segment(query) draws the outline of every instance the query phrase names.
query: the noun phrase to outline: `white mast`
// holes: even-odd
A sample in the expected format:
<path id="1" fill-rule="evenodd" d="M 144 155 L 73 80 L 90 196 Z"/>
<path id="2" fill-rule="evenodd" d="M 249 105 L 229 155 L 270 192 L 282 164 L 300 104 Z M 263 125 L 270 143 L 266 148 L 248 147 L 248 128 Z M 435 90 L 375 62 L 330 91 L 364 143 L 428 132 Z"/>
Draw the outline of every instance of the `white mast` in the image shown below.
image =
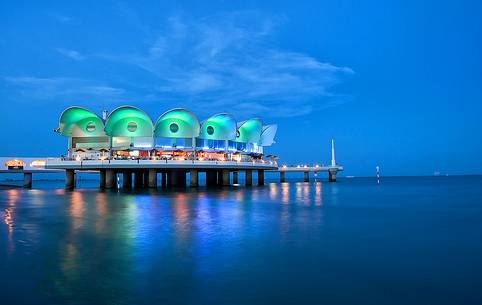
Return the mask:
<path id="1" fill-rule="evenodd" d="M 332 154 L 331 162 L 331 166 L 336 166 L 335 153 L 334 143 L 334 139 L 332 139 L 332 143 L 331 156 Z"/>

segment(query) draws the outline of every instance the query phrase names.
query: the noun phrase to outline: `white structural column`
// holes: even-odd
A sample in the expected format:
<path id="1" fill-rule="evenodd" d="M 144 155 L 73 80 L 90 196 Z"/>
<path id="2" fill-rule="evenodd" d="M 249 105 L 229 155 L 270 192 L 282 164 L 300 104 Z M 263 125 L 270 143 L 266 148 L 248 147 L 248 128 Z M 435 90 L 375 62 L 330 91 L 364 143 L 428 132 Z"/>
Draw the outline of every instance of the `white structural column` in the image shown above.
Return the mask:
<path id="1" fill-rule="evenodd" d="M 331 161 L 331 166 L 336 166 L 335 154 L 334 139 L 332 139 L 332 147 L 331 152 L 332 156 Z"/>

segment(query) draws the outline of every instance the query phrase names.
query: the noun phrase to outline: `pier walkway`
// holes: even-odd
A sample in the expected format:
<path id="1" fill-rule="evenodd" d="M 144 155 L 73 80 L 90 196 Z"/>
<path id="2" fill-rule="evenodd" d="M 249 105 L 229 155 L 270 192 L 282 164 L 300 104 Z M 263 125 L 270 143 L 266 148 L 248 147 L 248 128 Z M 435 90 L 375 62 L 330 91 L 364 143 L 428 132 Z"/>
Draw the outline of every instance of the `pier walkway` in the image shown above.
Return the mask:
<path id="1" fill-rule="evenodd" d="M 264 185 L 264 172 L 280 172 L 280 182 L 286 182 L 286 173 L 299 172 L 304 174 L 304 181 L 308 183 L 310 172 L 315 174 L 327 172 L 329 182 L 335 182 L 337 172 L 342 171 L 343 167 L 338 165 L 332 166 L 279 166 L 276 162 L 263 160 L 246 162 L 236 161 L 204 160 L 156 160 L 146 159 L 124 160 L 85 160 L 79 161 L 56 158 L 38 158 L 0 157 L 0 174 L 24 174 L 24 188 L 32 188 L 32 174 L 59 173 L 65 172 L 66 180 L 66 188 L 70 189 L 75 188 L 77 172 L 98 172 L 100 176 L 99 188 L 117 188 L 117 182 L 122 177 L 123 188 L 135 187 L 139 188 L 146 187 L 158 187 L 159 183 L 163 187 L 186 187 L 189 174 L 189 186 L 194 187 L 199 185 L 199 173 L 206 173 L 206 186 L 239 184 L 239 172 L 244 172 L 245 178 L 245 185 L 253 185 L 253 172 L 257 172 L 257 185 Z"/>

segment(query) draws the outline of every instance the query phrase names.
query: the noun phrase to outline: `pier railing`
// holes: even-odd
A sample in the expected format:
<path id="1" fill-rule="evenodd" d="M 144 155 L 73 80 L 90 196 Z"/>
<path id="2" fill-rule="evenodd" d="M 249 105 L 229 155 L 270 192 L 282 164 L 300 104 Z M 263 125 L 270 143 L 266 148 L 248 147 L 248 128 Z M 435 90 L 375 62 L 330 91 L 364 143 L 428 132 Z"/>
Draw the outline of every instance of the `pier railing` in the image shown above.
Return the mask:
<path id="1" fill-rule="evenodd" d="M 199 167 L 214 167 L 218 166 L 227 167 L 240 167 L 258 167 L 277 168 L 278 166 L 277 161 L 254 160 L 250 161 L 214 160 L 185 160 L 135 159 L 115 160 L 117 159 L 95 160 L 68 160 L 60 158 L 47 158 L 45 165 L 46 168 L 80 168 L 84 169 L 93 168 L 126 167 L 138 167 L 142 168 L 146 167 L 176 167 L 180 168 Z"/>

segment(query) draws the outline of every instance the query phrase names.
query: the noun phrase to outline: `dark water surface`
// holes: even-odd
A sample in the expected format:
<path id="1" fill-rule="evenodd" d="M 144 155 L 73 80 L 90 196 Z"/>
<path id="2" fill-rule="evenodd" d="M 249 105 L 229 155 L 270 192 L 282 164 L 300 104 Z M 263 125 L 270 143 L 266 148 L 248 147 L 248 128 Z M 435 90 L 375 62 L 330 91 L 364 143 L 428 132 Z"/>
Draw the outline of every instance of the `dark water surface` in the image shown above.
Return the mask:
<path id="1" fill-rule="evenodd" d="M 482 304 L 482 176 L 467 177 L 387 178 L 378 186 L 373 179 L 342 179 L 337 183 L 270 183 L 263 187 L 238 187 L 210 190 L 139 192 L 100 192 L 94 188 L 67 192 L 45 182 L 42 189 L 26 190 L 18 189 L 0 190 L 0 280 L 1 304 Z"/>

